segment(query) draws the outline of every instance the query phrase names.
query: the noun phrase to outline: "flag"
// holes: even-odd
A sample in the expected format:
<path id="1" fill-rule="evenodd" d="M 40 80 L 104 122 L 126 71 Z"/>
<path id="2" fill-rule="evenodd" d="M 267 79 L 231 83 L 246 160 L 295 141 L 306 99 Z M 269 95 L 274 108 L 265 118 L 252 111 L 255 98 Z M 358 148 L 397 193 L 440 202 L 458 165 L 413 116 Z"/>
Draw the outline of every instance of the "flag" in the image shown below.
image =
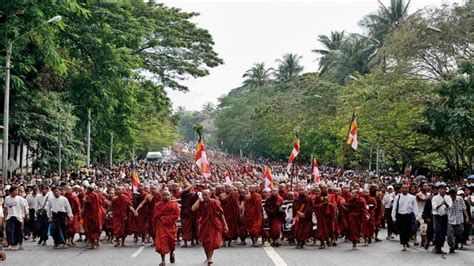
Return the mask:
<path id="1" fill-rule="evenodd" d="M 131 173 L 132 191 L 134 193 L 138 193 L 138 186 L 140 182 L 139 179 L 138 174 L 136 170 L 135 166 L 132 162 L 131 167 Z"/>
<path id="2" fill-rule="evenodd" d="M 231 186 L 233 185 L 231 177 L 229 172 L 228 169 L 225 173 L 225 182 L 226 184 Z"/>
<path id="3" fill-rule="evenodd" d="M 296 157 L 297 157 L 300 152 L 300 140 L 298 134 L 296 134 L 296 136 L 293 142 L 293 148 L 288 161 L 287 172 L 290 173 L 291 173 L 292 162 L 293 162 Z"/>
<path id="4" fill-rule="evenodd" d="M 202 139 L 200 138 L 197 148 L 196 154 L 195 157 L 195 164 L 200 168 L 202 175 L 206 178 L 210 176 L 211 174 L 211 170 L 209 162 L 207 158 L 206 152 L 204 147 L 204 143 Z"/>
<path id="5" fill-rule="evenodd" d="M 357 126 L 355 113 L 353 111 L 353 113 L 350 126 L 348 140 L 347 139 L 347 144 L 350 144 L 353 149 L 356 150 L 357 148 L 358 143 L 357 140 Z"/>
<path id="6" fill-rule="evenodd" d="M 314 158 L 313 157 L 312 168 L 312 174 L 314 179 L 314 183 L 317 184 L 321 183 L 320 182 L 320 172 L 318 167 L 318 163 L 316 159 Z"/>
<path id="7" fill-rule="evenodd" d="M 271 191 L 269 190 L 273 189 L 273 176 L 272 176 L 270 167 L 267 165 L 265 168 L 264 180 L 265 182 L 265 190 L 267 191 Z"/>

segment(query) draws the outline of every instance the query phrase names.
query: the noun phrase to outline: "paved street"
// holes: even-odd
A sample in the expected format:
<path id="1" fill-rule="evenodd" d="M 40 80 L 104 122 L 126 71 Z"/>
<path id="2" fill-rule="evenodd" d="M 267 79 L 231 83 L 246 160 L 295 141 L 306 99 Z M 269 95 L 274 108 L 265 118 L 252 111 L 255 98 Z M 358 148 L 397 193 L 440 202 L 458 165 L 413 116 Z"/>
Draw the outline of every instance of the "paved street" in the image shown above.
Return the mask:
<path id="1" fill-rule="evenodd" d="M 263 248 L 253 248 L 248 245 L 244 247 L 236 246 L 229 248 L 222 248 L 216 251 L 214 265 L 379 265 L 386 263 L 392 265 L 439 265 L 443 264 L 458 265 L 474 265 L 474 245 L 469 246 L 469 250 L 461 251 L 443 256 L 433 254 L 418 247 L 411 247 L 408 252 L 400 252 L 397 240 L 385 241 L 365 247 L 361 246 L 357 251 L 352 251 L 350 244 L 341 244 L 336 247 L 319 250 L 316 246 L 309 245 L 303 250 L 297 250 L 291 246 L 284 245 L 278 248 L 267 247 Z M 23 251 L 11 251 L 7 253 L 7 260 L 5 265 L 77 265 L 159 265 L 160 258 L 153 248 L 148 246 L 144 248 L 129 241 L 127 247 L 121 248 L 114 248 L 112 244 L 104 244 L 100 250 L 86 250 L 83 243 L 78 243 L 78 247 L 61 250 L 53 250 L 51 246 L 45 247 L 40 247 L 28 240 Z M 178 248 L 176 252 L 177 261 L 175 265 L 203 265 L 204 255 L 202 247 Z"/>

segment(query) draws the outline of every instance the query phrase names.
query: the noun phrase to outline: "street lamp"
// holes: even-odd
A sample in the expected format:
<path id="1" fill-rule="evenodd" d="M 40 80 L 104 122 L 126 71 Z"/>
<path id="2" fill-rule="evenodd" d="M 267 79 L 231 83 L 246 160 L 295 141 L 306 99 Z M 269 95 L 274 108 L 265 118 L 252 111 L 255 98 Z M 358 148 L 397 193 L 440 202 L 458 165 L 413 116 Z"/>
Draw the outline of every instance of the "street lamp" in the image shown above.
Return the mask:
<path id="1" fill-rule="evenodd" d="M 6 63 L 5 74 L 5 82 L 4 101 L 3 132 L 3 138 L 2 161 L 2 171 L 3 181 L 5 185 L 7 181 L 8 161 L 8 149 L 9 141 L 8 137 L 9 133 L 9 103 L 10 81 L 10 74 L 12 50 L 12 43 L 22 37 L 27 35 L 37 28 L 47 24 L 57 22 L 63 18 L 60 16 L 56 16 L 35 27 L 13 40 L 8 40 L 7 43 L 6 57 L 5 59 Z"/>

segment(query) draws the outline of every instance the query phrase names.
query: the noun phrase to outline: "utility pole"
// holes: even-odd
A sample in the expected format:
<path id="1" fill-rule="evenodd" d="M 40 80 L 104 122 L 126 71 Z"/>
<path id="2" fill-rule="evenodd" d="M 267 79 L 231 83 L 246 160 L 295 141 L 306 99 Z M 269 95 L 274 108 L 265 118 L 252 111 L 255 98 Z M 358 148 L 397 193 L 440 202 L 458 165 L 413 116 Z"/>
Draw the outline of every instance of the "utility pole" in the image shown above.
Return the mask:
<path id="1" fill-rule="evenodd" d="M 113 139 L 114 141 L 113 133 L 110 133 L 111 137 L 110 148 L 110 168 L 112 168 L 113 160 Z"/>
<path id="2" fill-rule="evenodd" d="M 379 176 L 379 152 L 380 154 L 379 149 L 379 145 L 377 142 L 376 151 L 376 175 Z"/>
<path id="3" fill-rule="evenodd" d="M 9 138 L 9 98 L 10 86 L 10 73 L 12 49 L 12 41 L 7 41 L 6 61 L 5 70 L 5 80 L 4 101 L 4 105 L 3 128 L 4 126 L 3 133 L 3 138 L 2 161 L 2 168 L 3 184 L 7 184 L 8 174 L 8 160 Z"/>
<path id="4" fill-rule="evenodd" d="M 90 152 L 91 146 L 90 148 L 91 142 L 90 138 L 91 130 L 91 110 L 92 109 L 88 108 L 88 114 L 87 131 L 87 169 L 91 168 L 90 167 Z"/>
<path id="5" fill-rule="evenodd" d="M 372 168 L 372 147 L 370 147 L 369 156 L 369 171 L 373 170 L 372 169 L 371 166 Z"/>
<path id="6" fill-rule="evenodd" d="M 62 168 L 61 170 L 62 162 L 62 149 L 61 132 L 61 122 L 59 121 L 58 120 L 59 137 L 59 146 L 58 151 L 59 149 L 58 160 L 58 175 L 61 176 Z"/>

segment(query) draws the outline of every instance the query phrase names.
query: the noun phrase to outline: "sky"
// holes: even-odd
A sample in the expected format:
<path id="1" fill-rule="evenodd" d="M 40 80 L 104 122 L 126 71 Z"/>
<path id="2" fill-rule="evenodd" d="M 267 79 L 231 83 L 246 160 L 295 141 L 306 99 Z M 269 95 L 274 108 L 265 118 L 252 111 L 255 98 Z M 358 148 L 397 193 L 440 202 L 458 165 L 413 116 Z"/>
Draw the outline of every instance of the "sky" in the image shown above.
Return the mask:
<path id="1" fill-rule="evenodd" d="M 301 62 L 304 67 L 304 72 L 315 72 L 318 68 L 317 55 L 311 51 L 322 47 L 317 43 L 317 37 L 322 34 L 327 35 L 334 30 L 350 32 L 363 33 L 363 29 L 357 25 L 362 17 L 378 9 L 378 0 L 257 0 L 162 0 L 166 5 L 180 8 L 184 11 L 199 12 L 199 16 L 192 19 L 198 26 L 207 29 L 213 37 L 215 44 L 214 49 L 223 60 L 224 64 L 211 69 L 208 76 L 186 80 L 182 83 L 190 88 L 187 93 L 167 90 L 174 109 L 181 106 L 188 110 L 201 110 L 204 104 L 210 102 L 217 104 L 218 98 L 241 85 L 243 80 L 242 75 L 255 63 L 264 62 L 267 67 L 275 67 L 277 59 L 288 53 L 295 53 L 303 57 Z M 427 6 L 434 7 L 440 6 L 444 3 L 461 2 L 454 0 L 411 0 L 409 14 Z M 381 0 L 387 6 L 391 0 Z"/>

